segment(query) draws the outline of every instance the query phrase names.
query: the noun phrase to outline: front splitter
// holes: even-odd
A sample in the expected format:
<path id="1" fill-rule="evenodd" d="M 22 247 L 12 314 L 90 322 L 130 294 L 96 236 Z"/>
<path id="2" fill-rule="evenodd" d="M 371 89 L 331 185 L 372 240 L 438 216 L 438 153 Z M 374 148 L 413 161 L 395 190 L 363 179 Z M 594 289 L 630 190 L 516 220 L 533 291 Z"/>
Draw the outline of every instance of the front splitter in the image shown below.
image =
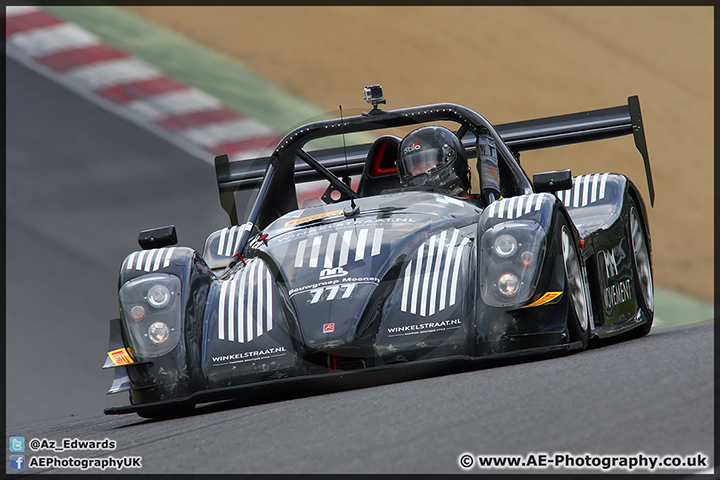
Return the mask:
<path id="1" fill-rule="evenodd" d="M 248 399 L 289 390 L 295 385 L 302 383 L 306 390 L 315 390 L 319 393 L 323 393 L 375 386 L 453 373 L 459 373 L 487 366 L 502 360 L 531 356 L 567 352 L 581 347 L 580 341 L 566 344 L 521 350 L 484 356 L 479 358 L 467 356 L 458 356 L 379 366 L 356 370 L 285 378 L 201 391 L 183 398 L 151 403 L 106 408 L 103 412 L 107 415 L 119 415 L 133 413 L 141 414 L 176 409 L 191 408 L 198 404 L 243 398 Z"/>

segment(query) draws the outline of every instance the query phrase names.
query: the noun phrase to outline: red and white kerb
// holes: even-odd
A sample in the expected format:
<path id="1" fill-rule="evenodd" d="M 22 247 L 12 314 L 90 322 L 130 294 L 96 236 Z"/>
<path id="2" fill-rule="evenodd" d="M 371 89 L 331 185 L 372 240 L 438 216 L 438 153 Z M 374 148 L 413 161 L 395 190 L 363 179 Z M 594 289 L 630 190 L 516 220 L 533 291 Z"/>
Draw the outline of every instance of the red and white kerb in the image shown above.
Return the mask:
<path id="1" fill-rule="evenodd" d="M 213 155 L 226 153 L 234 159 L 256 157 L 267 153 L 267 146 L 275 143 L 278 133 L 271 127 L 228 108 L 218 99 L 169 77 L 153 66 L 114 47 L 103 42 L 100 38 L 76 25 L 62 20 L 34 6 L 6 6 L 6 44 L 21 52 L 27 60 L 47 68 L 49 72 L 81 89 L 111 102 L 120 108 L 128 110 L 143 122 L 157 126 L 172 136 L 179 136 Z"/>

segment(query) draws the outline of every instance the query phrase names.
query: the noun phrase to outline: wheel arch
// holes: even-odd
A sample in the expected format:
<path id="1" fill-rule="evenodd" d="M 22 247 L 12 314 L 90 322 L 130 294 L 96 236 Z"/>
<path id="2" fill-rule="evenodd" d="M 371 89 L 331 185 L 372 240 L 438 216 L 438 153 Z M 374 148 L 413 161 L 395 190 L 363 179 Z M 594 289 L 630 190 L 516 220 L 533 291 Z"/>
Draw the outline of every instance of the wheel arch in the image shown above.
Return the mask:
<path id="1" fill-rule="evenodd" d="M 651 267 L 652 265 L 652 242 L 650 232 L 649 220 L 647 210 L 643 198 L 638 189 L 630 179 L 627 179 L 627 193 L 633 201 L 640 213 L 640 219 L 642 223 L 649 250 L 651 257 Z M 627 208 L 629 216 L 629 205 Z"/>

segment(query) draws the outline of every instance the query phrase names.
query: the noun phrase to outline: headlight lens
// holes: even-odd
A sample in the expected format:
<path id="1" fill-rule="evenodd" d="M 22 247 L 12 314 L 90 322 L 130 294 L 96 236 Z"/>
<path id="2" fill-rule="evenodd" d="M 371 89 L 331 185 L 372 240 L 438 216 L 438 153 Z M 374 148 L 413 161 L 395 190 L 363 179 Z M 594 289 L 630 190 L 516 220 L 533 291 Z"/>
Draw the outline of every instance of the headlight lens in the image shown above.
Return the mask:
<path id="1" fill-rule="evenodd" d="M 507 273 L 502 275 L 501 275 L 498 281 L 498 288 L 501 294 L 509 297 L 516 294 L 520 286 L 520 282 L 517 276 L 511 273 Z"/>
<path id="2" fill-rule="evenodd" d="M 526 251 L 521 254 L 520 258 L 523 265 L 529 265 L 533 263 L 534 261 L 534 256 L 532 252 L 528 251 Z"/>
<path id="3" fill-rule="evenodd" d="M 130 311 L 132 319 L 139 322 L 143 320 L 146 316 L 146 312 L 144 308 L 140 305 L 134 305 Z"/>
<path id="4" fill-rule="evenodd" d="M 503 258 L 507 258 L 511 256 L 516 252 L 518 248 L 518 244 L 516 239 L 512 235 L 506 234 L 502 234 L 495 239 L 494 246 L 494 250 L 499 256 Z"/>
<path id="5" fill-rule="evenodd" d="M 482 299 L 486 305 L 497 307 L 511 307 L 520 306 L 531 298 L 537 286 L 543 266 L 545 252 L 546 236 L 544 229 L 539 223 L 527 220 L 515 220 L 497 224 L 481 233 L 479 258 L 480 264 L 479 272 Z"/>
<path id="6" fill-rule="evenodd" d="M 147 296 L 147 300 L 150 305 L 155 308 L 161 308 L 166 306 L 170 301 L 170 292 L 167 287 L 161 284 L 159 284 L 152 287 L 149 291 Z"/>
<path id="7" fill-rule="evenodd" d="M 182 305 L 181 296 L 182 288 L 180 279 L 176 276 L 162 273 L 143 274 L 124 283 L 120 289 L 119 294 L 124 326 L 134 353 L 139 359 L 152 358 L 167 354 L 177 346 L 182 334 Z"/>
<path id="8" fill-rule="evenodd" d="M 169 337 L 170 333 L 170 329 L 166 323 L 162 322 L 156 322 L 149 326 L 148 332 L 148 336 L 151 341 L 156 344 L 160 344 L 165 342 Z"/>

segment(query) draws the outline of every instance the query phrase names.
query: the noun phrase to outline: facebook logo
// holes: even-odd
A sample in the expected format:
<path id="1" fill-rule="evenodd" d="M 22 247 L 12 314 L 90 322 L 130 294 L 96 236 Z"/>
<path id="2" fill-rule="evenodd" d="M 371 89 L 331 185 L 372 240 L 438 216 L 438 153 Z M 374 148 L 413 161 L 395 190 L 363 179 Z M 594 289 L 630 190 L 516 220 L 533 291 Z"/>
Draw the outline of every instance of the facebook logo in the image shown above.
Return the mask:
<path id="1" fill-rule="evenodd" d="M 25 459 L 24 455 L 11 455 L 9 460 L 10 464 L 10 466 L 9 464 L 11 470 L 23 470 L 25 466 Z"/>
<path id="2" fill-rule="evenodd" d="M 25 441 L 24 437 L 11 437 L 10 440 L 10 445 L 9 447 L 10 451 L 15 452 L 23 452 L 25 449 Z"/>

